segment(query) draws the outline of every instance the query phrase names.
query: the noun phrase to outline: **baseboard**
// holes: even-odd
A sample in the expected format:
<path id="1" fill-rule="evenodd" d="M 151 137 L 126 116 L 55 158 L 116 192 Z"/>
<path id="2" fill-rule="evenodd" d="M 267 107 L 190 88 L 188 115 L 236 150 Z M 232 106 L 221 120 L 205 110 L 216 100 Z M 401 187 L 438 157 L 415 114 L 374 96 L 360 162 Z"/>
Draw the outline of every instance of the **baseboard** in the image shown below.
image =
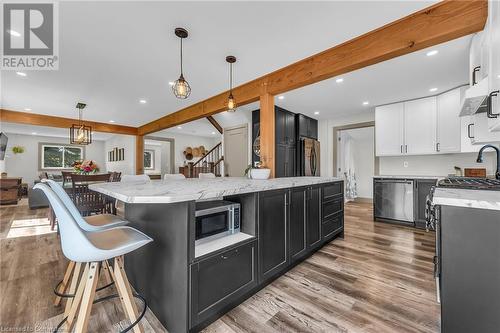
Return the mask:
<path id="1" fill-rule="evenodd" d="M 373 203 L 373 198 L 366 198 L 358 197 L 353 200 L 353 201 L 357 203 Z"/>

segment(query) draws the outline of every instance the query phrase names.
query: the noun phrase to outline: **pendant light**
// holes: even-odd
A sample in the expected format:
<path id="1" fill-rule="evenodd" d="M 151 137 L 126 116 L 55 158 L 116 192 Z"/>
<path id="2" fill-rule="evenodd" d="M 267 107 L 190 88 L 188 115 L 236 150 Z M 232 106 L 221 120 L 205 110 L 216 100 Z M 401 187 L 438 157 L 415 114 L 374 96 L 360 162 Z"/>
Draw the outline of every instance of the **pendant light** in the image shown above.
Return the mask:
<path id="1" fill-rule="evenodd" d="M 78 110 L 79 116 L 78 118 L 79 120 L 78 124 L 73 124 L 70 128 L 70 144 L 87 145 L 92 143 L 92 130 L 91 126 L 87 126 L 83 124 L 82 117 L 82 112 L 86 105 L 85 103 L 79 103 L 75 106 Z"/>
<path id="2" fill-rule="evenodd" d="M 177 79 L 172 87 L 173 92 L 176 97 L 180 99 L 187 99 L 191 92 L 191 89 L 188 83 L 185 79 L 183 75 L 183 47 L 182 43 L 183 39 L 188 37 L 188 33 L 186 29 L 182 28 L 175 28 L 175 35 L 180 38 L 180 68 L 181 70 L 180 77 Z"/>
<path id="3" fill-rule="evenodd" d="M 226 59 L 230 66 L 230 87 L 227 105 L 229 113 L 230 112 L 235 112 L 236 110 L 236 105 L 232 92 L 232 82 L 233 78 L 232 69 L 233 63 L 237 62 L 236 61 L 236 57 L 232 56 L 227 56 Z"/>

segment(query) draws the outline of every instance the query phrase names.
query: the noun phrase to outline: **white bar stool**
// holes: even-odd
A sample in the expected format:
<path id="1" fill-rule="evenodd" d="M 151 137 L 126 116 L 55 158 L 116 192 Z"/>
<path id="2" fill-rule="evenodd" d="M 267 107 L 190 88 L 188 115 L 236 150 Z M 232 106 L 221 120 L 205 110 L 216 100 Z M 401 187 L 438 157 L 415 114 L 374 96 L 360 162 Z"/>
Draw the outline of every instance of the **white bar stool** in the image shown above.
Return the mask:
<path id="1" fill-rule="evenodd" d="M 82 219 L 78 219 L 81 215 L 74 203 L 63 187 L 58 183 L 49 179 L 45 179 L 41 182 L 48 184 L 63 203 L 70 213 L 75 219 L 81 228 L 86 231 L 100 231 L 119 226 L 125 225 L 129 222 L 113 214 L 103 214 L 84 217 Z M 55 307 L 60 305 L 62 298 L 73 298 L 76 287 L 77 281 L 72 282 L 70 286 L 68 283 L 72 275 L 72 273 L 76 281 L 81 271 L 81 263 L 76 263 L 70 260 L 62 280 L 57 284 L 54 290 L 56 297 L 54 303 Z M 103 265 L 103 269 L 106 277 L 107 285 L 99 289 L 99 291 L 113 284 L 108 269 L 108 265 Z M 66 307 L 71 306 L 71 300 L 69 300 Z M 69 293 L 66 293 L 69 289 Z"/>
<path id="2" fill-rule="evenodd" d="M 85 266 L 81 281 L 78 285 L 74 299 L 68 313 L 65 312 L 64 320 L 57 327 L 56 332 L 66 321 L 69 332 L 76 320 L 75 332 L 86 332 L 92 306 L 94 302 L 98 278 L 100 272 L 99 268 L 102 263 L 106 264 L 109 259 L 114 259 L 114 267 L 110 271 L 114 281 L 125 312 L 132 324 L 134 332 L 138 333 L 143 331 L 139 322 L 146 310 L 146 302 L 141 296 L 133 294 L 124 270 L 123 256 L 149 243 L 152 239 L 136 229 L 125 226 L 121 226 L 101 231 L 95 231 L 91 232 L 83 230 L 80 226 L 83 220 L 82 216 L 74 217 L 52 189 L 47 184 L 37 183 L 34 188 L 42 190 L 46 195 L 58 219 L 62 250 L 65 257 L 74 262 L 81 263 Z M 137 311 L 137 307 L 133 299 L 134 295 L 144 301 L 144 308 L 140 316 Z"/>

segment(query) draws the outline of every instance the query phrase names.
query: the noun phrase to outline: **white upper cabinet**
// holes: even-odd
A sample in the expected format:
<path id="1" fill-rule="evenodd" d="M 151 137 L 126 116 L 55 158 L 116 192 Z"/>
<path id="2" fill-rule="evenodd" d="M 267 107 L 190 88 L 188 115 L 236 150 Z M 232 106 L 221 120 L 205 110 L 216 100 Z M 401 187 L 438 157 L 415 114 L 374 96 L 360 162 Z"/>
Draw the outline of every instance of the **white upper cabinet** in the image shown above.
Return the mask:
<path id="1" fill-rule="evenodd" d="M 437 96 L 437 112 L 436 151 L 442 153 L 453 153 L 461 151 L 461 121 L 459 117 L 459 113 L 461 105 L 461 93 L 463 89 L 457 88 Z"/>
<path id="2" fill-rule="evenodd" d="M 376 151 L 376 156 L 391 156 L 403 154 L 403 128 L 404 106 L 403 102 L 394 104 L 377 107 L 375 111 L 375 123 Z"/>
<path id="3" fill-rule="evenodd" d="M 473 124 L 472 134 L 473 138 L 471 140 L 474 145 L 487 144 L 497 143 L 500 142 L 500 132 L 489 131 L 488 127 L 489 123 L 488 124 L 489 119 L 484 111 L 483 113 L 477 113 L 472 116 Z"/>
<path id="4" fill-rule="evenodd" d="M 488 129 L 496 132 L 500 132 L 500 1 L 495 1 L 489 0 L 487 29 L 489 38 L 489 73 L 488 71 L 489 88 L 491 95 L 491 113 L 497 115 L 496 118 L 488 118 Z"/>
<path id="5" fill-rule="evenodd" d="M 405 126 L 404 131 L 405 143 L 404 152 L 408 154 L 414 155 L 431 154 L 436 152 L 436 97 L 430 97 L 409 101 L 404 103 L 404 120 Z"/>

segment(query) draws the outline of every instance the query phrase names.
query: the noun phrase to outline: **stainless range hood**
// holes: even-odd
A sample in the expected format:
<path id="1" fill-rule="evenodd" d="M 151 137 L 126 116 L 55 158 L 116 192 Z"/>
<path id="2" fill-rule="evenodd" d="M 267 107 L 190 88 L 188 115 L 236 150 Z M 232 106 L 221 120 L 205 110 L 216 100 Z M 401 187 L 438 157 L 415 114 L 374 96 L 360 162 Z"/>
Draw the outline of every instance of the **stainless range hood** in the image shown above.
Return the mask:
<path id="1" fill-rule="evenodd" d="M 466 90 L 464 99 L 462 103 L 460 115 L 461 117 L 483 112 L 487 112 L 488 102 L 488 91 L 489 85 L 488 78 L 486 77 L 476 84 L 472 86 Z"/>

